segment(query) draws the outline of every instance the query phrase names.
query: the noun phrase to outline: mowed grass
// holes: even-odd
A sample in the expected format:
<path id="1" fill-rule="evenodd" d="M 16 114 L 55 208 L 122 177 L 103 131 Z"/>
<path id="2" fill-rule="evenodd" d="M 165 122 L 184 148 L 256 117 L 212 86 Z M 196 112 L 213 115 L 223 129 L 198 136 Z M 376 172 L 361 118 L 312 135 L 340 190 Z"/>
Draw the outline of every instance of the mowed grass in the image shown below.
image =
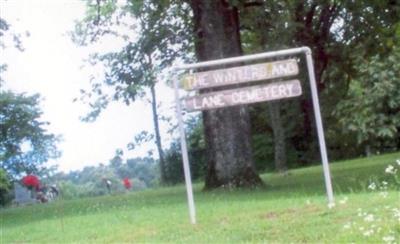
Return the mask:
<path id="1" fill-rule="evenodd" d="M 400 219 L 394 215 L 394 209 L 400 208 L 400 197 L 399 192 L 389 187 L 387 195 L 377 190 L 373 192 L 367 188 L 371 180 L 378 182 L 387 181 L 390 185 L 394 184 L 391 175 L 385 174 L 385 169 L 388 164 L 396 165 L 396 159 L 400 159 L 400 152 L 375 157 L 339 162 L 331 164 L 331 170 L 336 202 L 335 208 L 328 208 L 326 198 L 322 167 L 318 166 L 292 170 L 288 176 L 273 174 L 262 175 L 267 187 L 253 190 L 219 190 L 206 192 L 202 191 L 202 183 L 197 183 L 194 190 L 197 215 L 197 225 L 190 224 L 184 186 L 168 187 L 132 193 L 66 201 L 61 200 L 47 204 L 5 209 L 0 210 L 1 224 L 1 236 L 0 243 L 68 243 L 72 242 L 87 243 L 130 242 L 215 243 L 234 243 L 238 242 L 255 243 L 263 242 L 286 243 L 335 243 L 342 242 L 367 243 L 385 243 L 384 238 L 395 238 L 396 242 L 400 242 Z M 373 230 L 371 235 L 367 230 Z"/>

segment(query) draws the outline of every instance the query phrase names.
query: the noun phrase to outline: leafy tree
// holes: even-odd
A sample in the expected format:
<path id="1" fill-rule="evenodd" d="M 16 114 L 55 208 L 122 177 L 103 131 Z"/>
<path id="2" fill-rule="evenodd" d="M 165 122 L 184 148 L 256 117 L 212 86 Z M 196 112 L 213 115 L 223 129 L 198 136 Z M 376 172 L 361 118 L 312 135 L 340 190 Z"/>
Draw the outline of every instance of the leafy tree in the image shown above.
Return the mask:
<path id="1" fill-rule="evenodd" d="M 122 157 L 123 155 L 123 151 L 121 150 L 116 150 L 115 156 L 110 160 L 110 166 L 119 177 L 122 178 L 127 177 L 126 175 L 125 177 L 123 170 L 121 170 L 121 169 L 123 165 L 123 161 Z"/>
<path id="2" fill-rule="evenodd" d="M 56 145 L 60 138 L 52 134 L 47 132 L 45 126 L 50 123 L 44 122 L 40 118 L 42 113 L 39 107 L 40 95 L 27 96 L 23 94 L 15 94 L 11 92 L 0 92 L 0 167 L 5 170 L 10 177 L 14 178 L 23 173 L 32 173 L 39 174 L 45 167 L 42 165 L 49 160 L 59 157 L 60 153 L 57 149 Z"/>
<path id="3" fill-rule="evenodd" d="M 179 141 L 174 141 L 165 152 L 166 168 L 166 183 L 171 184 L 175 184 L 184 182 L 182 160 L 181 152 L 180 148 Z"/>
<path id="4" fill-rule="evenodd" d="M 4 19 L 0 18 L 0 46 L 3 50 L 4 49 L 5 45 L 3 41 L 1 41 L 4 36 L 6 32 L 9 28 L 9 26 L 8 24 Z M 0 87 L 4 81 L 1 75 L 7 69 L 7 65 L 3 63 L 0 63 Z"/>
<path id="5" fill-rule="evenodd" d="M 196 117 L 192 117 L 187 121 L 186 126 L 187 138 L 188 150 L 191 173 L 193 180 L 200 180 L 204 178 L 206 169 L 205 144 L 202 121 Z M 184 175 L 180 145 L 180 139 L 175 139 L 170 146 L 166 151 L 166 182 L 170 184 L 180 183 L 184 181 Z"/>
<path id="6" fill-rule="evenodd" d="M 13 32 L 10 27 L 11 27 L 9 23 L 4 19 L 0 17 L 0 49 L 4 49 L 11 46 L 19 50 L 19 51 L 23 51 L 25 49 L 22 47 L 22 43 L 21 39 L 22 35 Z M 4 81 L 2 76 L 1 76 L 7 69 L 7 64 L 5 63 L 0 63 L 0 88 Z M 28 36 L 29 34 L 27 31 L 26 35 Z"/>
<path id="7" fill-rule="evenodd" d="M 57 183 L 59 189 L 62 197 L 64 199 L 71 199 L 79 197 L 78 191 L 79 193 L 78 186 L 71 182 L 72 181 L 62 180 L 58 180 Z"/>
<path id="8" fill-rule="evenodd" d="M 156 167 L 155 161 L 151 158 L 131 158 L 133 159 L 128 159 L 126 162 L 126 166 L 128 170 L 129 174 L 125 175 L 125 177 L 128 177 L 134 179 L 138 179 L 142 182 L 144 183 L 144 187 L 152 187 L 156 184 L 158 179 L 157 174 L 158 173 Z M 135 181 L 133 184 L 135 185 Z"/>
<path id="9" fill-rule="evenodd" d="M 14 179 L 21 173 L 26 173 L 31 172 L 45 176 L 52 172 L 56 166 L 49 169 L 39 166 L 49 159 L 58 157 L 59 153 L 56 148 L 56 143 L 59 139 L 51 134 L 47 134 L 43 127 L 47 123 L 38 121 L 41 114 L 38 106 L 39 100 L 39 95 L 28 97 L 22 94 L 15 94 L 11 92 L 7 92 L 1 89 L 4 81 L 2 76 L 7 69 L 7 64 L 0 62 L 0 205 L 4 205 L 11 200 L 8 193 L 11 189 L 10 181 Z M 0 17 L 0 50 L 10 47 L 14 47 L 20 51 L 24 50 L 21 40 L 22 35 L 13 32 L 10 27 L 9 23 L 4 19 Z M 29 36 L 29 32 L 26 32 L 26 36 Z"/>
<path id="10" fill-rule="evenodd" d="M 360 74 L 356 79 L 351 81 L 346 99 L 341 100 L 336 109 L 335 113 L 342 128 L 344 133 L 349 133 L 355 136 L 357 144 L 365 147 L 367 156 L 373 151 L 400 149 L 400 83 L 399 79 L 400 75 L 400 48 L 395 47 L 391 53 L 387 55 L 377 55 L 372 57 L 368 60 L 362 60 L 359 69 Z"/>
<path id="11" fill-rule="evenodd" d="M 294 1 L 243 1 L 238 3 L 242 27 L 242 42 L 245 51 L 250 53 L 268 50 L 273 50 L 297 46 L 309 46 L 313 51 L 318 89 L 320 94 L 329 147 L 336 152 L 334 156 L 354 156 L 353 148 L 341 145 L 350 143 L 351 138 L 338 132 L 336 117 L 329 111 L 334 110 L 339 101 L 345 96 L 351 80 L 359 75 L 359 57 L 367 58 L 380 53 L 381 55 L 389 53 L 392 47 L 399 40 L 395 35 L 398 24 L 399 14 L 399 1 L 312 1 L 296 0 Z M 303 88 L 305 94 L 301 97 L 300 108 L 296 105 L 289 108 L 281 102 L 277 103 L 281 109 L 273 109 L 274 105 L 267 106 L 270 116 L 262 123 L 271 126 L 273 133 L 267 131 L 266 136 L 274 134 L 274 139 L 285 140 L 289 148 L 293 148 L 298 155 L 298 160 L 307 163 L 318 160 L 316 145 L 312 106 L 307 82 Z M 287 111 L 289 115 L 297 114 L 296 120 L 286 115 L 281 116 L 281 122 L 275 120 L 281 113 Z M 284 124 L 287 129 L 282 133 L 277 133 L 280 124 Z M 259 117 L 263 113 L 254 113 L 251 118 Z M 305 74 L 300 74 L 301 80 L 307 80 Z M 271 109 L 276 112 L 271 114 Z M 285 154 L 291 155 L 292 151 Z M 293 124 L 297 129 L 293 130 Z M 345 144 L 342 140 L 348 140 Z"/>
<path id="12" fill-rule="evenodd" d="M 93 83 L 92 92 L 97 95 L 97 101 L 91 104 L 93 110 L 86 119 L 92 120 L 104 109 L 111 100 L 122 100 L 128 104 L 144 96 L 147 87 L 150 91 L 154 131 L 154 137 L 158 152 L 161 178 L 161 182 L 165 182 L 165 164 L 159 125 L 159 117 L 156 90 L 157 76 L 161 76 L 161 70 L 171 64 L 185 45 L 177 44 L 177 33 L 182 33 L 180 22 L 174 21 L 174 15 L 179 8 L 172 9 L 172 13 L 165 12 L 164 7 L 168 5 L 167 1 L 154 2 L 148 1 L 129 1 L 120 9 L 115 1 L 98 1 L 94 4 L 88 0 L 88 9 L 86 18 L 78 24 L 73 37 L 75 41 L 81 44 L 98 41 L 104 35 L 110 33 L 117 35 L 125 35 L 112 30 L 124 24 L 129 25 L 125 21 L 134 21 L 136 28 L 132 30 L 129 26 L 127 31 L 136 31 L 137 37 L 128 41 L 125 47 L 120 51 L 104 54 L 97 54 L 92 56 L 92 63 L 101 62 L 108 68 L 104 81 Z M 114 94 L 110 97 L 101 91 L 103 83 L 114 88 Z M 120 16 L 131 16 L 126 20 Z M 128 35 L 123 37 L 128 40 Z M 91 96 L 91 91 L 86 95 Z"/>
<path id="13" fill-rule="evenodd" d="M 397 1 L 308 1 L 304 0 L 282 1 L 222 1 L 176 0 L 154 1 L 130 1 L 119 9 L 112 0 L 87 2 L 93 4 L 88 9 L 88 18 L 84 21 L 90 28 L 77 28 L 92 40 L 97 40 L 103 33 L 115 33 L 115 24 L 120 17 L 131 14 L 140 20 L 138 25 L 141 36 L 138 46 L 133 41 L 120 52 L 104 58 L 113 72 L 109 83 L 115 88 L 116 98 L 122 98 L 126 95 L 138 93 L 144 87 L 150 87 L 148 83 L 137 83 L 128 80 L 137 74 L 132 70 L 140 70 L 134 66 L 140 64 L 146 68 L 147 78 L 159 72 L 158 65 L 164 57 L 168 60 L 176 44 L 193 48 L 199 61 L 296 46 L 310 46 L 314 56 L 318 88 L 320 93 L 324 119 L 327 123 L 328 135 L 336 139 L 333 143 L 329 143 L 330 148 L 339 148 L 349 152 L 351 148 L 341 146 L 341 141 L 336 130 L 337 118 L 331 113 L 341 99 L 347 95 L 349 84 L 359 76 L 361 71 L 357 68 L 360 57 L 368 59 L 377 54 L 387 55 L 398 41 L 395 35 L 399 17 L 399 5 Z M 314 161 L 318 158 L 312 107 L 308 86 L 306 83 L 303 89 L 305 93 L 299 105 L 281 102 L 262 107 L 263 111 L 268 111 L 268 118 L 259 118 L 260 114 L 250 114 L 255 125 L 266 121 L 264 128 L 250 131 L 250 119 L 246 106 L 205 112 L 203 114 L 207 161 L 206 187 L 211 188 L 223 185 L 254 185 L 262 183 L 255 172 L 250 146 L 250 138 L 256 138 L 257 145 L 253 145 L 254 151 L 260 152 L 259 148 L 263 146 L 271 147 L 271 140 L 260 140 L 260 132 L 275 136 L 275 162 L 279 168 L 278 161 L 285 162 L 284 157 L 307 163 Z M 110 100 L 106 96 L 95 104 L 99 109 Z M 142 63 L 131 57 L 129 49 L 136 54 L 141 54 Z M 95 84 L 93 91 L 103 96 Z M 306 80 L 306 73 L 300 73 L 301 80 Z M 149 60 L 153 61 L 157 60 L 158 64 L 151 66 Z M 285 143 L 291 152 L 283 151 Z"/>
<path id="14" fill-rule="evenodd" d="M 157 175 L 156 164 L 154 160 L 150 158 L 139 158 L 129 159 L 124 163 L 121 157 L 123 153 L 119 150 L 117 150 L 116 154 L 110 161 L 109 165 L 100 164 L 99 166 L 88 166 L 80 170 L 67 173 L 59 173 L 52 177 L 58 181 L 63 197 L 68 198 L 82 197 L 103 195 L 108 193 L 107 189 L 104 183 L 103 179 L 107 179 L 111 181 L 111 193 L 121 193 L 125 191 L 122 181 L 122 179 L 126 177 L 130 179 L 133 185 L 133 190 L 140 190 L 154 186 L 157 182 Z"/>

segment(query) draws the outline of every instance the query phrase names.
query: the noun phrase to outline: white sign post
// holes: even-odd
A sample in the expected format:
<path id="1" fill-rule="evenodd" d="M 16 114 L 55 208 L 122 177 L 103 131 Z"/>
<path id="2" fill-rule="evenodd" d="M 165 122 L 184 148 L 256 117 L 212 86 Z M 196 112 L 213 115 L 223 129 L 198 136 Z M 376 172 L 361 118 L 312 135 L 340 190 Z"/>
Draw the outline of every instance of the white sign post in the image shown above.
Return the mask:
<path id="1" fill-rule="evenodd" d="M 327 154 L 324 134 L 321 116 L 311 51 L 309 47 L 302 47 L 290 49 L 216 60 L 178 66 L 173 67 L 172 72 L 172 77 L 174 84 L 177 116 L 181 139 L 181 147 L 190 218 L 192 224 L 196 223 L 195 207 L 194 202 L 187 146 L 182 114 L 182 106 L 179 91 L 179 82 L 176 72 L 180 70 L 185 70 L 202 68 L 235 63 L 292 55 L 305 54 L 315 117 L 316 121 L 319 144 L 323 167 L 328 203 L 333 204 L 334 200 Z M 189 97 L 184 100 L 184 106 L 187 111 L 198 111 L 242 104 L 247 104 L 278 99 L 300 96 L 302 92 L 299 80 L 286 81 L 226 90 L 202 94 L 198 96 Z M 220 69 L 186 75 L 183 79 L 183 87 L 187 90 L 196 90 L 206 88 L 229 85 L 282 77 L 297 75 L 298 71 L 297 62 L 293 59 L 274 62 L 250 65 L 224 69 Z"/>

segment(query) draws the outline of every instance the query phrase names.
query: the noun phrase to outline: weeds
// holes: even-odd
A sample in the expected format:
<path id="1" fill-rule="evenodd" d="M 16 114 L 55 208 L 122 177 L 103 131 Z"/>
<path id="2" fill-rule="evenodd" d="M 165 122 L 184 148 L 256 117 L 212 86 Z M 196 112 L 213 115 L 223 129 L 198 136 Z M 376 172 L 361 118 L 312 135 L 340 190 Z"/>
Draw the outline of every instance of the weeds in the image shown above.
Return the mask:
<path id="1" fill-rule="evenodd" d="M 374 241 L 379 240 L 389 244 L 399 243 L 400 239 L 400 215 L 399 200 L 393 205 L 389 205 L 381 206 L 371 211 L 364 210 L 358 207 L 356 217 L 353 221 L 348 222 L 344 224 L 343 229 L 359 233 L 368 241 Z M 392 178 L 392 184 L 389 184 L 385 179 L 379 182 L 375 180 L 371 180 L 367 190 L 374 192 L 378 198 L 387 198 L 391 194 L 395 194 L 399 195 L 398 189 L 400 188 L 399 174 L 400 170 L 400 160 L 398 159 L 394 165 L 390 164 L 385 168 L 385 174 L 391 178 Z M 396 190 L 389 193 L 389 189 Z"/>

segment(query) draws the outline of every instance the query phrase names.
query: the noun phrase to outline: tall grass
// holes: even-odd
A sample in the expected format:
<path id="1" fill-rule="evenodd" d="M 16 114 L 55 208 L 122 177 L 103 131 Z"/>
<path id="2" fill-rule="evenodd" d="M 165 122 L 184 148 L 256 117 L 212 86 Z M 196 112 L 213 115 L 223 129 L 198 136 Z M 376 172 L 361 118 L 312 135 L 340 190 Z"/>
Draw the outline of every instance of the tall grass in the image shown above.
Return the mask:
<path id="1" fill-rule="evenodd" d="M 51 203 L 0 210 L 1 226 L 1 243 L 18 243 L 25 242 L 52 243 L 81 242 L 85 243 L 112 242 L 152 242 L 193 243 L 269 242 L 290 243 L 313 242 L 349 242 L 362 243 L 373 242 L 399 243 L 400 229 L 400 218 L 396 219 L 395 211 L 399 206 L 400 195 L 398 190 L 388 188 L 386 198 L 378 190 L 372 191 L 367 187 L 373 182 L 387 181 L 389 185 L 394 184 L 392 175 L 384 173 L 386 166 L 400 158 L 400 152 L 376 157 L 339 162 L 331 164 L 332 181 L 334 185 L 336 204 L 335 208 L 328 208 L 322 171 L 320 166 L 291 170 L 288 176 L 273 174 L 262 175 L 267 187 L 251 190 L 219 190 L 206 192 L 202 191 L 202 183 L 196 183 L 194 189 L 198 223 L 192 226 L 189 221 L 184 185 L 156 189 L 135 193 L 65 201 L 61 200 Z"/>

